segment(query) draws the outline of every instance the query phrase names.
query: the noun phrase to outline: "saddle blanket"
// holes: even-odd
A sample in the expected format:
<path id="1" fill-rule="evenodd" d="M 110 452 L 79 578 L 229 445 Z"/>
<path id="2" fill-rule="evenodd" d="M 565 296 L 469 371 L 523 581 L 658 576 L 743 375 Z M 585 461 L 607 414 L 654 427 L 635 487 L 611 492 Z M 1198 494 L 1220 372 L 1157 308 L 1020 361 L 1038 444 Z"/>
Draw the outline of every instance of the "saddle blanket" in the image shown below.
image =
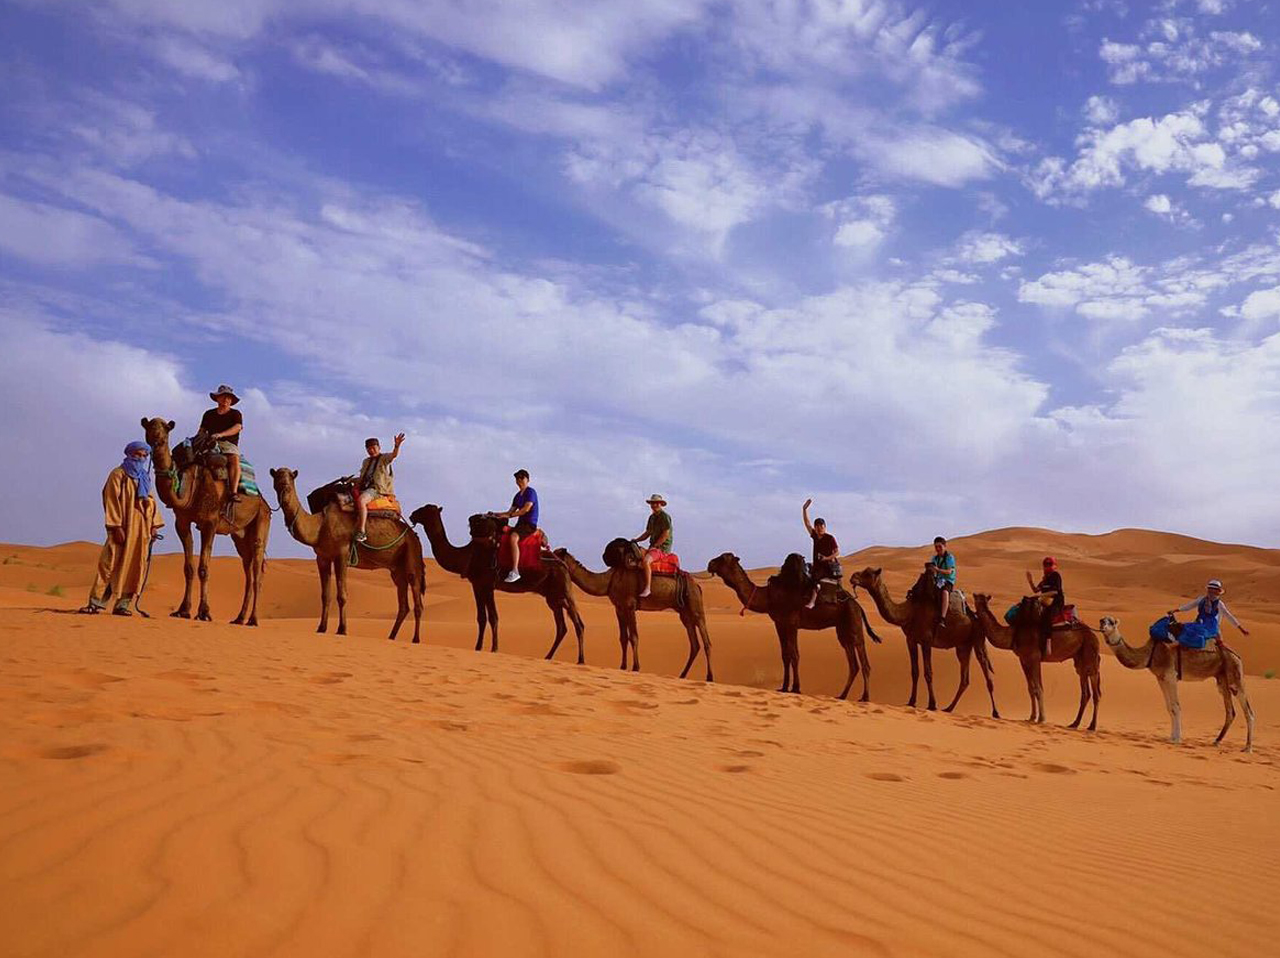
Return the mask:
<path id="1" fill-rule="evenodd" d="M 180 472 L 193 462 L 199 462 L 202 467 L 210 470 L 215 477 L 225 481 L 227 477 L 226 458 L 219 454 L 208 454 L 202 463 L 195 452 L 192 438 L 187 438 L 180 443 L 173 449 L 173 458 L 175 466 Z M 238 489 L 240 495 L 261 496 L 261 491 L 256 479 L 256 472 L 252 463 L 241 454 L 240 458 L 241 474 Z"/>
<path id="2" fill-rule="evenodd" d="M 651 556 L 651 570 L 654 574 L 663 575 L 675 575 L 680 572 L 679 557 L 673 553 L 665 553 L 658 550 L 649 550 L 647 554 Z"/>
<path id="3" fill-rule="evenodd" d="M 1051 629 L 1067 629 L 1072 627 L 1080 621 L 1076 613 L 1076 607 L 1073 603 L 1065 606 L 1063 610 L 1055 615 L 1051 623 Z M 1015 603 L 1005 612 L 1004 619 L 1009 625 L 1013 624 L 1020 607 L 1020 603 Z"/>
<path id="4" fill-rule="evenodd" d="M 547 544 L 545 535 L 540 528 L 535 533 L 520 540 L 518 564 L 520 572 L 541 570 L 541 559 Z M 498 566 L 501 571 L 506 572 L 510 571 L 509 554 L 509 540 L 513 527 L 506 527 L 503 531 L 497 556 Z"/>

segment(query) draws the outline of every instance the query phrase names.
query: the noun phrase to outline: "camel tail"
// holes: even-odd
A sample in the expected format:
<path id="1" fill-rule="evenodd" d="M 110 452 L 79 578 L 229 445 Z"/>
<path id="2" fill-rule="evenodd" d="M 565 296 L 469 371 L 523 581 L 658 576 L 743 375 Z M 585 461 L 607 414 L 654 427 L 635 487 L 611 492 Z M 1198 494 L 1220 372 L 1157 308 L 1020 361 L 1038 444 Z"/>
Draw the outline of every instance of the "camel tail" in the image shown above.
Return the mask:
<path id="1" fill-rule="evenodd" d="M 865 630 L 875 644 L 881 644 L 882 640 L 873 628 L 863 607 L 858 603 L 858 608 L 862 618 Z"/>

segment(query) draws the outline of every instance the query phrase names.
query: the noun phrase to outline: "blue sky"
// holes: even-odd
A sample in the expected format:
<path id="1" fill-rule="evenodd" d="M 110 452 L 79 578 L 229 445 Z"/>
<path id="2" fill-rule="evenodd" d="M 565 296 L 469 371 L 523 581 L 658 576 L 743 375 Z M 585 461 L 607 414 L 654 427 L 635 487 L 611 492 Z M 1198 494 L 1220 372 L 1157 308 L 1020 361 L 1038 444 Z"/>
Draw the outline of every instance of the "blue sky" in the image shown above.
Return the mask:
<path id="1" fill-rule="evenodd" d="M 668 496 L 681 551 L 693 565 L 727 548 L 762 564 L 804 545 L 798 506 L 810 494 L 846 549 L 1024 523 L 1087 532 L 1136 525 L 1270 545 L 1280 531 L 1271 478 L 1280 455 L 1280 92 L 1274 67 L 1280 22 L 1274 3 L 1225 0 L 928 3 L 651 0 L 642 4 L 332 0 L 0 2 L 0 363 L 11 441 L 43 462 L 40 488 L 0 504 L 0 539 L 45 543 L 97 536 L 97 487 L 144 415 L 167 415 L 192 430 L 210 388 L 231 381 L 244 395 L 246 454 L 259 465 L 297 467 L 307 488 L 356 467 L 365 435 L 409 432 L 397 483 L 405 503 L 442 502 L 455 536 L 468 512 L 505 505 L 517 466 L 532 471 L 551 538 L 593 558 L 612 535 L 641 531 L 649 492 Z M 297 555 L 277 528 L 272 552 Z"/>

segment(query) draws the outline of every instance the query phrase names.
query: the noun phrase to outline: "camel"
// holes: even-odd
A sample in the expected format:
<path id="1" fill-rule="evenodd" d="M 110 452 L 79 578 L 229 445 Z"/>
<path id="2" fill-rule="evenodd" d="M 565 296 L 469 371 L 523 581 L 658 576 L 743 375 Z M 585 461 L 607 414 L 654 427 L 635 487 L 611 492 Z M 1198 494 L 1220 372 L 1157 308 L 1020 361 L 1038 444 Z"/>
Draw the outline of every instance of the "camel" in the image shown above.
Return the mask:
<path id="1" fill-rule="evenodd" d="M 699 637 L 706 656 L 706 682 L 713 682 L 711 646 L 700 585 L 684 571 L 676 575 L 655 574 L 652 579 L 651 594 L 641 599 L 644 573 L 640 566 L 636 547 L 628 539 L 614 539 L 605 549 L 606 564 L 611 567 L 605 572 L 591 571 L 562 547 L 553 553 L 565 564 L 574 584 L 588 595 L 608 597 L 613 604 L 618 622 L 622 656 L 620 668 L 626 671 L 630 649 L 631 671 L 639 672 L 637 611 L 675 610 L 686 629 L 690 646 L 689 657 L 679 677 L 686 677 L 698 655 L 700 646 Z M 625 556 L 620 565 L 610 561 L 612 556 Z"/>
<path id="2" fill-rule="evenodd" d="M 1156 677 L 1171 717 L 1171 743 L 1181 744 L 1181 712 L 1177 687 L 1180 680 L 1198 680 L 1214 678 L 1224 701 L 1225 722 L 1214 741 L 1215 746 L 1221 742 L 1235 719 L 1233 695 L 1239 697 L 1245 714 L 1246 724 L 1245 752 L 1251 752 L 1255 717 L 1244 686 L 1244 669 L 1241 657 L 1218 639 L 1216 645 L 1197 650 L 1182 647 L 1175 643 L 1158 642 L 1150 637 L 1143 646 L 1135 648 L 1127 643 L 1120 632 L 1118 619 L 1108 616 L 1100 619 L 1100 631 L 1122 665 L 1131 669 L 1147 669 Z"/>
<path id="3" fill-rule="evenodd" d="M 295 486 L 297 471 L 279 467 L 270 472 L 286 525 L 293 538 L 314 550 L 320 578 L 322 610 L 317 632 L 326 633 L 328 624 L 331 571 L 336 577 L 339 624 L 335 634 L 344 636 L 347 632 L 345 609 L 347 590 L 347 570 L 353 550 L 353 538 L 358 521 L 355 511 L 345 512 L 332 503 L 319 514 L 310 514 L 301 504 Z M 397 588 L 398 612 L 388 638 L 394 640 L 408 613 L 411 590 L 414 616 L 413 644 L 419 643 L 425 581 L 425 570 L 421 543 L 413 529 L 373 512 L 368 521 L 369 541 L 358 545 L 356 555 L 361 566 L 388 569 Z"/>
<path id="4" fill-rule="evenodd" d="M 1039 626 L 1036 606 L 1041 602 L 1035 597 L 1024 597 L 1012 627 L 995 616 L 990 607 L 991 595 L 976 592 L 974 596 L 977 619 L 986 639 L 995 647 L 1012 651 L 1018 657 L 1025 675 L 1031 704 L 1029 722 L 1043 724 L 1046 720 L 1041 663 L 1072 661 L 1079 677 L 1081 695 L 1078 714 L 1068 727 L 1078 728 L 1088 702 L 1092 699 L 1093 708 L 1088 731 L 1096 731 L 1098 708 L 1101 696 L 1099 643 L 1094 632 L 1082 623 L 1075 624 L 1069 629 L 1058 629 L 1052 633 L 1047 657 L 1041 658 Z"/>
<path id="5" fill-rule="evenodd" d="M 773 622 L 779 639 L 783 668 L 783 680 L 779 692 L 800 693 L 798 631 L 835 628 L 837 638 L 846 655 L 849 669 L 846 684 L 837 698 L 846 699 L 861 667 L 864 681 L 861 703 L 869 701 L 869 678 L 871 669 L 866 650 L 866 634 L 875 642 L 880 642 L 860 605 L 853 599 L 837 602 L 819 602 L 811 609 L 805 606 L 809 586 L 803 583 L 799 589 L 787 589 L 777 577 L 772 577 L 763 588 L 752 581 L 735 554 L 727 552 L 709 561 L 707 571 L 718 577 L 734 591 L 745 610 L 766 614 Z"/>
<path id="6" fill-rule="evenodd" d="M 532 579 L 527 573 L 515 583 L 508 583 L 498 574 L 496 559 L 498 522 L 479 514 L 470 518 L 472 538 L 466 546 L 454 546 L 449 540 L 441 517 L 442 507 L 429 503 L 411 513 L 410 522 L 423 527 L 436 559 L 444 570 L 460 575 L 470 581 L 475 601 L 478 630 L 475 651 L 482 651 L 486 624 L 491 628 L 491 652 L 498 651 L 498 616 L 494 590 L 512 593 L 535 593 L 543 597 L 554 616 L 556 633 L 553 643 L 544 659 L 551 660 L 567 633 L 566 613 L 576 632 L 578 648 L 577 664 L 584 664 L 584 623 L 576 607 L 571 579 L 565 566 L 557 560 L 543 557 L 541 565 L 542 573 Z"/>
<path id="7" fill-rule="evenodd" d="M 952 594 L 944 628 L 934 629 L 939 603 L 936 588 L 928 572 L 921 575 L 905 601 L 897 602 L 892 599 L 884 582 L 881 568 L 868 568 L 850 575 L 850 582 L 865 589 L 869 593 L 881 616 L 888 622 L 901 628 L 906 638 L 911 660 L 912 692 L 906 706 L 916 706 L 919 672 L 917 648 L 922 659 L 928 696 L 928 710 L 936 710 L 937 706 L 933 689 L 931 653 L 933 649 L 954 649 L 960 665 L 960 681 L 954 698 L 944 711 L 953 711 L 969 684 L 969 658 L 975 653 L 987 685 L 994 718 L 1000 718 L 995 700 L 991 666 L 982 632 L 965 608 L 961 596 Z"/>
<path id="8" fill-rule="evenodd" d="M 200 621 L 211 621 L 207 592 L 209 564 L 216 535 L 230 535 L 244 567 L 245 588 L 241 609 L 231 624 L 257 626 L 256 609 L 266 565 L 265 554 L 270 531 L 271 511 L 263 496 L 244 496 L 235 504 L 229 521 L 225 509 L 226 482 L 191 464 L 179 476 L 168 440 L 176 425 L 174 421 L 157 417 L 140 419 L 156 471 L 156 491 L 161 501 L 173 511 L 176 531 L 183 547 L 185 591 L 182 602 L 171 617 L 191 618 L 193 580 L 199 575 L 199 603 L 195 618 Z M 200 534 L 200 551 L 197 571 L 191 528 L 194 524 Z"/>

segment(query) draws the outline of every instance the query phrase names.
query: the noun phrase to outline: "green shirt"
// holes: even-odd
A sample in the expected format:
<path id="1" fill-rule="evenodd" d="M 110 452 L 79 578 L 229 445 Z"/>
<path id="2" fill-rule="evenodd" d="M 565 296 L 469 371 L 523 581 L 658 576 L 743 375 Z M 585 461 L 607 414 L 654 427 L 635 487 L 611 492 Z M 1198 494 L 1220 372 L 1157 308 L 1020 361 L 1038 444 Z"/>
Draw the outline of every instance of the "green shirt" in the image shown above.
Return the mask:
<path id="1" fill-rule="evenodd" d="M 647 522 L 646 531 L 650 548 L 655 548 L 665 553 L 671 553 L 673 549 L 673 536 L 667 536 L 666 541 L 659 545 L 665 534 L 672 530 L 672 520 L 665 510 L 660 509 L 656 512 L 651 514 Z"/>

